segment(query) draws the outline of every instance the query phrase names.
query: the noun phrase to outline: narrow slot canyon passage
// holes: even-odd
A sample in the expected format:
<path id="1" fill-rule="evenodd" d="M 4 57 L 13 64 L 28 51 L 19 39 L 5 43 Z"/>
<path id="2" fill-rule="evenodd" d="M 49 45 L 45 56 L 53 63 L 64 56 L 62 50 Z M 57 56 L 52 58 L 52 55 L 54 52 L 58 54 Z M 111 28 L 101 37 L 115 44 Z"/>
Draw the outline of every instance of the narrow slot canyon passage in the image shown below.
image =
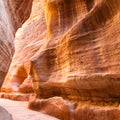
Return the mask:
<path id="1" fill-rule="evenodd" d="M 73 120 L 120 120 L 120 0 L 0 0 L 0 120 Z"/>

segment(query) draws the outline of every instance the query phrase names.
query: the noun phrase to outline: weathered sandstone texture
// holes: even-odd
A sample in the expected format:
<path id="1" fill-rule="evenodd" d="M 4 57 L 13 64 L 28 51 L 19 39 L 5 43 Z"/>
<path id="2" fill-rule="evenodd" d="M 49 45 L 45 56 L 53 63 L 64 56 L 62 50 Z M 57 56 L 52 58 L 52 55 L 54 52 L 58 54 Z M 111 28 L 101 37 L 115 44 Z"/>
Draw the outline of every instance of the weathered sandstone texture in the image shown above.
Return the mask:
<path id="1" fill-rule="evenodd" d="M 29 16 L 31 11 L 32 0 L 27 0 L 29 1 L 23 0 L 0 0 L 0 88 L 2 84 L 9 67 L 9 66 L 11 62 L 14 51 L 14 46 L 13 42 L 14 40 L 14 36 L 16 31 L 23 23 Z"/>
<path id="2" fill-rule="evenodd" d="M 33 6 L 33 11 L 29 19 L 22 27 L 17 33 L 15 44 L 15 53 L 8 73 L 2 87 L 2 91 L 12 93 L 12 97 L 21 94 L 24 96 L 29 93 L 34 93 L 35 98 L 30 96 L 29 104 L 29 108 L 33 109 L 52 115 L 61 119 L 68 120 L 120 120 L 120 0 L 51 0 L 35 0 Z M 5 96 L 10 97 L 3 92 L 3 97 Z M 88 102 L 89 104 L 85 103 Z"/>
<path id="3" fill-rule="evenodd" d="M 47 30 L 45 21 L 45 17 L 43 9 L 44 5 L 44 2 L 39 0 L 35 0 L 34 4 L 33 2 L 33 7 L 32 12 L 30 17 L 25 23 L 19 30 L 16 34 L 15 49 L 15 53 L 13 57 L 12 63 L 10 67 L 9 71 L 2 87 L 2 91 L 9 92 L 14 92 L 19 91 L 23 93 L 29 93 L 33 92 L 33 87 L 31 78 L 30 74 L 30 70 L 31 64 L 30 66 L 31 59 L 40 48 L 41 44 L 46 41 L 45 37 Z M 31 54 L 28 54 L 29 53 Z"/>

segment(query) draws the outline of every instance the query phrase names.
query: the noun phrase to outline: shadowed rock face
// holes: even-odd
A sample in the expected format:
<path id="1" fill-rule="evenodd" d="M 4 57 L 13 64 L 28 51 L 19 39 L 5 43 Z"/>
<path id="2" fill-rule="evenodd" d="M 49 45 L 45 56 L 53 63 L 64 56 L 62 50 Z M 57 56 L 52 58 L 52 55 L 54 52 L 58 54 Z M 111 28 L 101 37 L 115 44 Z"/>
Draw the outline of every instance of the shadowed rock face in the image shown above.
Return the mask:
<path id="1" fill-rule="evenodd" d="M 7 72 L 12 59 L 12 58 L 14 51 L 14 44 L 13 44 L 15 32 L 23 23 L 29 16 L 30 12 L 31 4 L 32 4 L 32 0 L 27 1 L 23 0 L 15 1 L 17 0 L 0 0 L 0 86 L 1 86 Z"/>
<path id="2" fill-rule="evenodd" d="M 9 114 L 7 110 L 0 106 L 0 120 L 13 120 L 12 117 L 12 115 L 10 113 Z"/>
<path id="3" fill-rule="evenodd" d="M 108 119 L 114 120 L 118 120 L 120 111 L 118 106 L 120 101 L 120 77 L 119 73 L 120 67 L 120 50 L 119 46 L 120 42 L 120 1 L 118 0 L 49 0 L 35 0 L 33 6 L 33 11 L 29 20 L 25 23 L 17 34 L 15 44 L 16 48 L 12 63 L 4 83 L 2 87 L 2 92 L 11 92 L 15 97 L 14 92 L 23 93 L 35 93 L 35 96 L 37 99 L 30 99 L 29 108 L 39 110 L 43 112 L 57 117 L 61 119 L 70 120 L 76 120 L 80 118 L 86 120 L 89 118 L 89 120 L 104 120 Z M 88 107 L 90 105 L 81 107 L 79 101 L 93 101 L 97 104 L 98 108 L 96 106 Z M 98 102 L 106 104 L 108 101 L 108 109 L 102 108 L 104 107 L 99 108 Z M 57 114 L 53 111 L 49 111 L 49 107 L 52 109 L 57 109 Z M 67 104 L 67 99 L 72 101 L 71 105 Z M 118 107 L 112 107 L 111 102 L 117 106 Z M 106 117 L 100 118 L 102 114 Z M 64 113 L 66 113 L 69 117 L 65 116 Z M 56 99 L 55 96 L 60 96 Z M 87 112 L 87 117 L 84 116 Z M 38 99 L 42 98 L 42 100 Z"/>
<path id="4" fill-rule="evenodd" d="M 35 55 L 37 51 L 39 51 L 41 44 L 46 41 L 46 37 L 47 29 L 45 19 L 45 15 L 43 10 L 44 6 L 44 2 L 39 0 L 35 0 L 35 2 L 33 2 L 33 7 L 31 15 L 29 19 L 23 24 L 22 28 L 20 28 L 16 34 L 15 49 L 15 53 L 13 57 L 12 63 L 9 70 L 10 71 L 12 70 L 12 72 L 9 72 L 8 73 L 2 87 L 2 91 L 7 91 L 5 92 L 12 91 L 20 91 L 24 93 L 28 93 L 33 92 L 33 87 L 31 78 L 30 73 L 31 66 L 30 61 L 31 63 L 31 58 Z M 29 52 L 31 54 L 26 54 Z M 8 85 L 5 83 L 9 83 Z M 36 33 L 34 34 L 31 33 Z"/>

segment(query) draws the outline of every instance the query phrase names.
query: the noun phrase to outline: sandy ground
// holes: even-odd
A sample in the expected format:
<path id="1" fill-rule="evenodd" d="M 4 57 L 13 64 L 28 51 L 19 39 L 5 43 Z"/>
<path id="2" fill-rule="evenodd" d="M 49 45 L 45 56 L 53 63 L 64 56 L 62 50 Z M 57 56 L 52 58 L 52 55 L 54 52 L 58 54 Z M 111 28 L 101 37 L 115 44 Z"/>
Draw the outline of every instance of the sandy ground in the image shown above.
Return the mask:
<path id="1" fill-rule="evenodd" d="M 12 113 L 13 120 L 59 120 L 57 119 L 52 117 L 45 114 L 42 114 L 42 113 L 27 109 L 27 102 L 24 102 L 14 101 L 6 99 L 1 99 L 0 97 L 0 106 L 1 106 L 7 110 L 11 115 Z"/>

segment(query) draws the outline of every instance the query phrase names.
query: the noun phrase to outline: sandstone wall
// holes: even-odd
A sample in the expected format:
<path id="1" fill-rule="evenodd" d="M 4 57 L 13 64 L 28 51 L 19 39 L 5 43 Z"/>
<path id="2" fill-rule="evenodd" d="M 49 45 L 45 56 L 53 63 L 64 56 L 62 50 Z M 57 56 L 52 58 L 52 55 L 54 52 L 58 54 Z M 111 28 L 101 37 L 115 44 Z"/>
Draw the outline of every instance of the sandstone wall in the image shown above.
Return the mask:
<path id="1" fill-rule="evenodd" d="M 38 110 L 43 112 L 57 117 L 61 119 L 70 120 L 76 120 L 81 118 L 81 120 L 103 120 L 119 120 L 120 116 L 119 117 L 120 109 L 119 111 L 120 93 L 120 76 L 119 72 L 120 68 L 120 33 L 120 1 L 118 0 L 69 0 L 35 0 L 33 7 L 33 11 L 29 19 L 22 27 L 18 32 L 15 43 L 16 48 L 12 63 L 4 83 L 2 87 L 2 92 L 12 92 L 12 98 L 14 97 L 16 92 L 20 94 L 21 93 L 34 93 L 36 99 L 30 98 L 29 108 Z M 91 104 L 86 105 L 83 101 L 87 101 Z M 95 102 L 95 106 L 90 107 L 88 106 Z M 64 100 L 73 101 L 69 105 L 69 102 Z M 103 105 L 100 109 L 99 103 Z M 81 104 L 85 104 L 82 108 Z M 51 109 L 55 109 L 55 111 L 51 111 Z M 37 98 L 43 98 L 41 100 Z M 85 116 L 87 112 L 87 118 Z M 105 116 L 102 118 L 101 116 Z"/>
<path id="2" fill-rule="evenodd" d="M 45 38 L 46 32 L 46 26 L 44 14 L 43 10 L 44 6 L 44 2 L 39 0 L 35 0 L 34 4 L 33 2 L 33 7 L 32 12 L 30 17 L 25 23 L 22 27 L 23 28 L 20 28 L 16 34 L 15 47 L 15 53 L 13 57 L 12 63 L 10 67 L 9 71 L 7 75 L 3 85 L 2 87 L 2 91 L 7 91 L 5 92 L 12 91 L 18 91 L 20 87 L 20 91 L 29 93 L 33 91 L 30 83 L 33 83 L 29 80 L 30 78 L 30 74 L 29 76 L 30 70 L 30 63 L 31 59 L 39 49 Z M 33 34 L 34 33 L 36 34 Z M 7 83 L 9 84 L 6 84 Z"/>
<path id="3" fill-rule="evenodd" d="M 0 0 L 0 87 L 2 83 L 8 70 L 9 66 L 11 62 L 14 51 L 14 45 L 13 40 L 14 42 L 14 36 L 17 29 L 22 25 L 24 21 L 28 18 L 31 11 L 32 0 L 27 1 L 23 0 L 15 1 L 17 0 Z"/>

